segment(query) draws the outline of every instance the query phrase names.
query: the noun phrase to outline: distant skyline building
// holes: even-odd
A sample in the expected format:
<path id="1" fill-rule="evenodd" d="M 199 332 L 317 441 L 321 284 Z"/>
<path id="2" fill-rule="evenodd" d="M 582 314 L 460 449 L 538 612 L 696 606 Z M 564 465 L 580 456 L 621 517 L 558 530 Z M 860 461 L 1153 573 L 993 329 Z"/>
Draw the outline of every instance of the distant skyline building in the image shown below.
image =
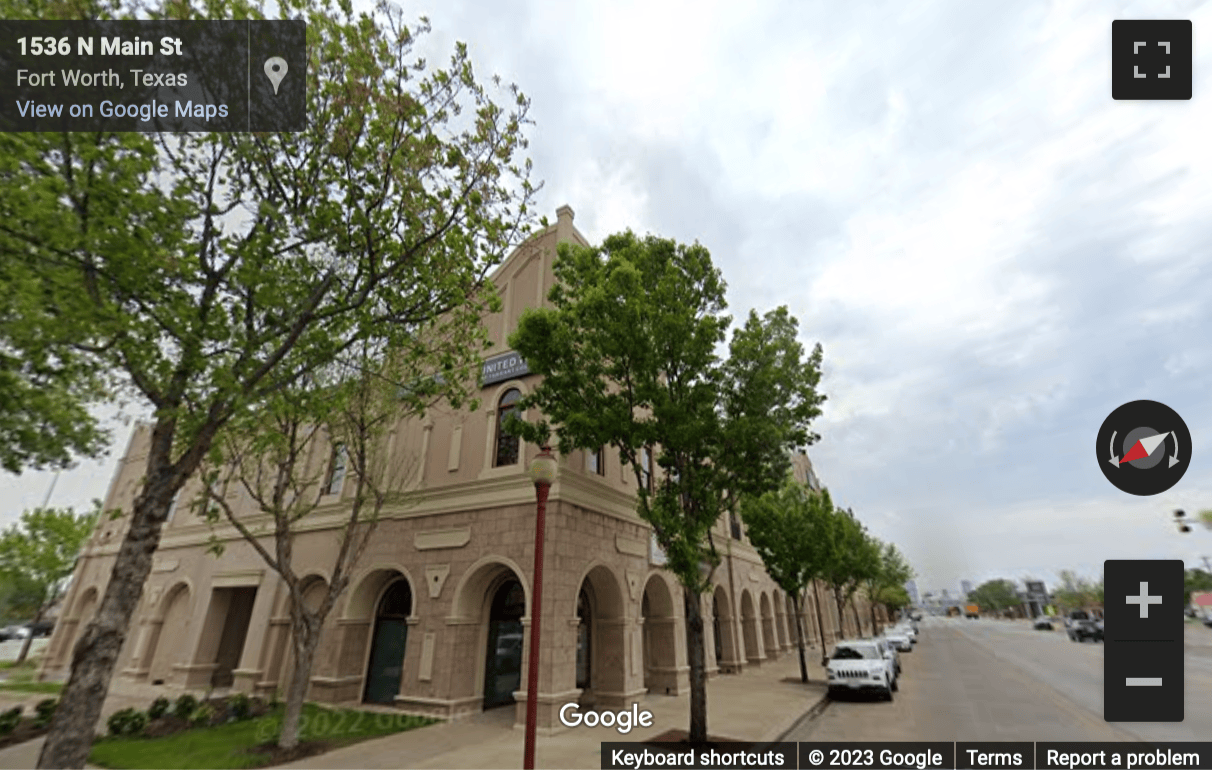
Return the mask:
<path id="1" fill-rule="evenodd" d="M 966 597 L 972 592 L 974 588 L 972 582 L 969 580 L 961 580 L 961 588 L 962 594 Z"/>
<path id="2" fill-rule="evenodd" d="M 916 584 L 915 580 L 910 580 L 905 583 L 905 588 L 913 605 L 920 605 L 921 601 Z"/>

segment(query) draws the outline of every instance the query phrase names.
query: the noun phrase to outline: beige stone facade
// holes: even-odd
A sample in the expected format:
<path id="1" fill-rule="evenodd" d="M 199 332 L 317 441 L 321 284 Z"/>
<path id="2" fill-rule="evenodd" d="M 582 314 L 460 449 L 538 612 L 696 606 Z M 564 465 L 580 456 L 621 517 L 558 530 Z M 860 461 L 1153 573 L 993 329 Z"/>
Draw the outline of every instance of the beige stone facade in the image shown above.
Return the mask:
<path id="1" fill-rule="evenodd" d="M 527 638 L 535 532 L 535 491 L 525 471 L 538 448 L 501 443 L 497 423 L 515 393 L 526 394 L 536 378 L 493 354 L 490 380 L 516 375 L 484 386 L 478 412 L 433 411 L 422 420 L 402 421 L 392 437 L 393 459 L 411 467 L 417 493 L 410 503 L 385 510 L 369 550 L 326 623 L 311 681 L 311 699 L 333 702 L 373 701 L 448 718 L 510 704 L 524 722 Z M 611 708 L 627 707 L 647 691 L 679 696 L 689 689 L 682 589 L 661 564 L 649 527 L 634 513 L 635 480 L 614 451 L 579 453 L 560 458 L 560 473 L 548 502 L 539 687 L 540 725 L 555 727 L 557 708 L 571 700 Z M 224 688 L 263 694 L 284 690 L 291 664 L 287 593 L 281 580 L 231 528 L 214 529 L 226 547 L 219 558 L 206 551 L 213 529 L 182 505 L 167 524 L 115 674 L 174 690 Z M 715 591 L 703 597 L 708 674 L 739 673 L 794 648 L 795 627 L 790 600 L 770 579 L 736 522 L 723 519 L 714 536 L 727 555 L 715 575 Z M 504 310 L 485 319 L 497 350 L 507 350 L 506 338 L 524 308 L 543 302 L 553 280 L 551 269 L 557 242 L 587 243 L 573 225 L 572 209 L 561 207 L 557 222 L 521 245 L 495 273 Z M 124 519 L 103 519 L 85 549 L 42 669 L 44 678 L 65 677 L 73 642 L 95 611 L 121 541 Z M 334 478 L 331 491 L 295 542 L 295 571 L 309 576 L 311 598 L 326 585 L 351 485 Z M 137 429 L 110 489 L 106 508 L 131 509 L 146 461 L 149 430 Z M 837 635 L 836 610 L 820 588 L 827 644 Z M 809 602 L 802 624 L 811 643 L 821 643 L 815 608 Z M 800 479 L 816 484 L 807 456 L 794 462 Z M 228 500 L 252 516 L 250 503 L 233 489 Z M 853 617 L 846 618 L 847 635 L 854 635 Z M 191 483 L 180 499 L 198 492 Z M 332 463 L 331 454 L 312 462 Z"/>

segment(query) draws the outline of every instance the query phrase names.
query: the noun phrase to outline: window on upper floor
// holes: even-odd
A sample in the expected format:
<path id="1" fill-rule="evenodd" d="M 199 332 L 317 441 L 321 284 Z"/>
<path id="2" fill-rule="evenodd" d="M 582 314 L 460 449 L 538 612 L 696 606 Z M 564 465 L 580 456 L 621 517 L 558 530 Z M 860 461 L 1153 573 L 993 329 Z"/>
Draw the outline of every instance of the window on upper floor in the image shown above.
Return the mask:
<path id="1" fill-rule="evenodd" d="M 605 476 L 605 457 L 603 448 L 599 447 L 597 450 L 586 450 L 586 470 L 591 473 L 601 476 Z"/>
<path id="2" fill-rule="evenodd" d="M 336 444 L 333 448 L 330 460 L 328 473 L 324 487 L 324 495 L 337 495 L 341 492 L 346 472 L 348 458 L 347 447 L 343 444 Z"/>
<path id="3" fill-rule="evenodd" d="M 731 511 L 729 512 L 731 535 L 732 538 L 738 540 L 742 539 L 742 531 L 740 522 L 735 512 Z"/>
<path id="4" fill-rule="evenodd" d="M 518 411 L 517 403 L 521 400 L 521 392 L 516 389 L 510 389 L 503 394 L 498 404 L 497 415 L 494 467 L 516 465 L 520 458 L 520 437 L 509 435 L 505 429 L 505 424 L 508 417 Z"/>

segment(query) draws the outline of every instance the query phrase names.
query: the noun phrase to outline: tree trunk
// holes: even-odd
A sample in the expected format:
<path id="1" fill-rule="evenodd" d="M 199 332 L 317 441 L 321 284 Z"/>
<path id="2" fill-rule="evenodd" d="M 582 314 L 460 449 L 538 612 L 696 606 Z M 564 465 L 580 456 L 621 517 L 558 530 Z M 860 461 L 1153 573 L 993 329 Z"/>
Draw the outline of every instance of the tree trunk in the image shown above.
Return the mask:
<path id="1" fill-rule="evenodd" d="M 823 623 L 820 598 L 815 581 L 813 582 L 814 600 L 818 629 L 820 635 L 821 653 L 821 665 L 824 666 L 827 662 L 827 645 Z"/>
<path id="2" fill-rule="evenodd" d="M 850 600 L 850 604 L 856 621 L 856 635 L 861 638 L 863 636 L 863 632 L 860 615 L 858 611 L 856 597 L 852 596 Z"/>
<path id="3" fill-rule="evenodd" d="M 288 686 L 282 725 L 278 740 L 278 746 L 286 750 L 294 747 L 299 743 L 300 724 L 303 707 L 308 690 L 315 653 L 319 640 L 319 624 L 315 625 L 314 630 L 309 622 L 305 620 L 300 623 L 291 624 L 300 627 L 293 631 L 293 635 L 296 660 Z"/>
<path id="4" fill-rule="evenodd" d="M 873 636 L 878 636 L 877 625 L 876 603 L 873 600 L 869 603 Z"/>
<path id="5" fill-rule="evenodd" d="M 801 681 L 806 684 L 809 680 L 806 665 L 806 658 L 805 643 L 801 613 L 801 601 L 800 592 L 798 591 L 792 595 L 793 607 L 795 614 L 797 637 L 797 642 L 801 675 Z"/>
<path id="6" fill-rule="evenodd" d="M 175 425 L 166 417 L 159 420 L 153 429 L 146 484 L 134 503 L 130 525 L 122 542 L 94 620 L 83 631 L 73 649 L 71 673 L 63 690 L 38 760 L 37 768 L 83 768 L 88 757 L 110 682 L 134 612 L 141 598 L 145 582 L 151 570 L 153 555 L 159 544 L 163 518 L 175 494 L 208 451 L 213 434 L 204 429 L 190 451 L 189 460 L 182 459 L 174 484 L 173 468 L 169 463 Z"/>
<path id="7" fill-rule="evenodd" d="M 43 620 L 48 603 L 47 601 L 40 605 L 32 622 L 31 623 L 30 632 L 24 639 L 18 655 L 13 665 L 20 666 L 26 659 L 33 640 L 34 628 Z"/>
<path id="8" fill-rule="evenodd" d="M 844 622 L 845 618 L 844 611 L 845 601 L 843 596 L 835 588 L 834 593 L 834 597 L 838 615 L 838 625 L 839 623 L 838 634 L 840 639 L 845 639 L 846 635 L 844 627 Z"/>
<path id="9" fill-rule="evenodd" d="M 707 741 L 707 719 L 706 674 L 704 648 L 704 625 L 700 605 L 700 595 L 695 591 L 683 586 L 683 591 L 690 677 L 690 711 L 689 742 L 700 743 Z"/>

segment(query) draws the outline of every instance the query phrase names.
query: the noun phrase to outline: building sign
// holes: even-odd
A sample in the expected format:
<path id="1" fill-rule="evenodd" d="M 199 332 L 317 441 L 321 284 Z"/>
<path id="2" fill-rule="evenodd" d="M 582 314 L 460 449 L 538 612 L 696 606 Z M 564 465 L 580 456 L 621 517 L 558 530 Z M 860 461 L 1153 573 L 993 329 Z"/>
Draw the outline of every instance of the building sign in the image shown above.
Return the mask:
<path id="1" fill-rule="evenodd" d="M 481 384 L 485 386 L 504 381 L 528 374 L 530 371 L 527 363 L 517 352 L 507 352 L 485 360 L 482 365 Z"/>

